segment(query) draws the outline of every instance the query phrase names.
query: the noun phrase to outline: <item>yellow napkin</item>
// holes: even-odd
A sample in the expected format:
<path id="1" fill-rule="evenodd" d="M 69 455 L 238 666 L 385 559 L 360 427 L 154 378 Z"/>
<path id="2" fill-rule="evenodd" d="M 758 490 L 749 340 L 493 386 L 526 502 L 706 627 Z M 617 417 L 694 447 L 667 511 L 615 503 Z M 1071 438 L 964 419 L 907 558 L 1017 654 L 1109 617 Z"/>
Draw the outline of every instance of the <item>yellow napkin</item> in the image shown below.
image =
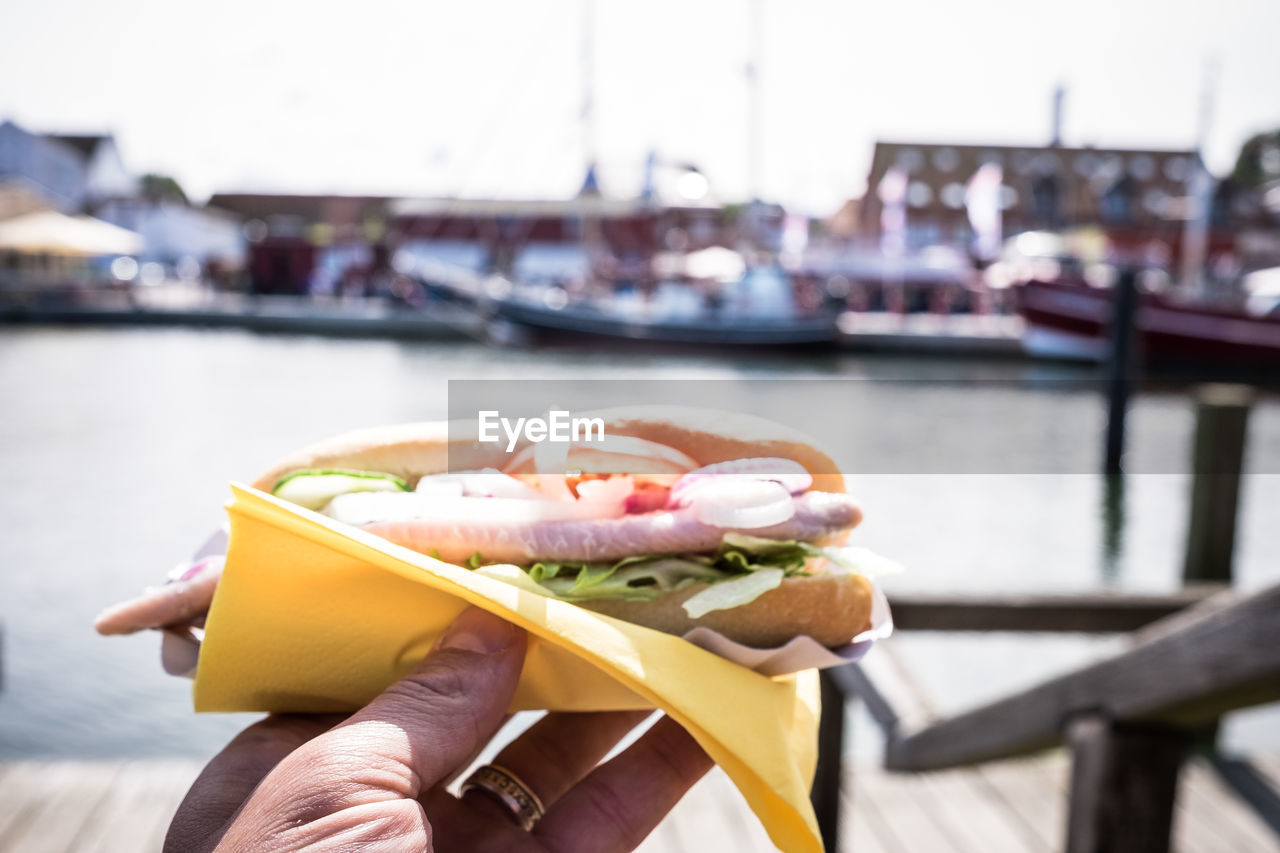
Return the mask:
<path id="1" fill-rule="evenodd" d="M 196 711 L 348 711 L 362 706 L 418 663 L 436 638 L 467 604 L 478 605 L 526 629 L 530 635 L 527 657 L 511 710 L 543 709 L 569 712 L 658 707 L 682 725 L 734 781 L 776 845 L 787 851 L 820 851 L 822 847 L 808 794 L 815 766 L 819 704 L 816 671 L 770 679 L 666 634 L 597 614 L 428 557 L 235 483 L 227 506 L 232 526 L 226 565 L 209 615 L 194 690 Z"/>

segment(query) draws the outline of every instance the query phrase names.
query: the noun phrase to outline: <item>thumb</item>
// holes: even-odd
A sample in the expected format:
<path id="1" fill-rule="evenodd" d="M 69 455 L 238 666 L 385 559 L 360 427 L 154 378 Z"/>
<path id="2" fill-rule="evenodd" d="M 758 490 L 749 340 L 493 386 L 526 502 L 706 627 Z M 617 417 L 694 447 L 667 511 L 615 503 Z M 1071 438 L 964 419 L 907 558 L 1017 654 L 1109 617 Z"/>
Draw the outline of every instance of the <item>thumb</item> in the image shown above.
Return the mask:
<path id="1" fill-rule="evenodd" d="M 475 607 L 469 607 L 449 626 L 420 665 L 328 735 L 341 742 L 353 737 L 352 746 L 375 746 L 372 754 L 386 757 L 414 771 L 418 790 L 403 792 L 415 796 L 451 774 L 497 732 L 515 690 L 523 662 L 527 638 L 525 632 L 497 616 Z"/>

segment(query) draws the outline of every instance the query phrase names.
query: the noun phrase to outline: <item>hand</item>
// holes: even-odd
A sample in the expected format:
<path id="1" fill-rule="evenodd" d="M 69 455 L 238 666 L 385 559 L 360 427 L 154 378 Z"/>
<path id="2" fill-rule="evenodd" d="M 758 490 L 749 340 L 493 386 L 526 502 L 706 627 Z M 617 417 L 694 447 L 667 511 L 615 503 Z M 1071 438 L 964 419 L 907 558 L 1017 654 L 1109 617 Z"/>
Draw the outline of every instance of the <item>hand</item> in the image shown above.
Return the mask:
<path id="1" fill-rule="evenodd" d="M 634 849 L 711 765 L 710 760 L 681 727 L 665 717 L 620 755 L 596 767 L 620 739 L 646 717 L 648 712 L 550 713 L 505 748 L 494 761 L 519 777 L 542 800 L 547 812 L 529 833 L 518 827 L 509 809 L 483 790 L 471 790 L 459 799 L 444 789 L 501 726 L 520 673 L 526 645 L 525 632 L 482 610 L 471 607 L 457 618 L 419 667 L 350 718 L 274 714 L 239 734 L 202 772 L 177 812 L 166 839 L 165 851 L 314 851 L 362 849 L 421 853 L 432 849 L 478 851 L 597 851 Z"/>

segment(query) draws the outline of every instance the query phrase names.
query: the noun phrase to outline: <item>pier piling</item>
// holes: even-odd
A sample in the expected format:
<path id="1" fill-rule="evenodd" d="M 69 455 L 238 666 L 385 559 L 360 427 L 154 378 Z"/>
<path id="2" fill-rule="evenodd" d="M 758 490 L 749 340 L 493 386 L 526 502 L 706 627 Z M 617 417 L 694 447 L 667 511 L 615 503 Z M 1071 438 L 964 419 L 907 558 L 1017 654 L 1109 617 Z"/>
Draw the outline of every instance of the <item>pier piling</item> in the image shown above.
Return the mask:
<path id="1" fill-rule="evenodd" d="M 1138 304 L 1136 273 L 1132 268 L 1125 268 L 1120 274 L 1114 288 L 1107 371 L 1108 414 L 1105 451 L 1104 474 L 1111 476 L 1123 474 L 1122 462 L 1125 440 L 1125 421 L 1133 374 L 1135 322 Z"/>
<path id="2" fill-rule="evenodd" d="M 1245 385 L 1206 385 L 1197 391 L 1196 422 L 1193 450 L 1190 510 L 1183 576 L 1186 583 L 1231 583 L 1237 512 L 1248 416 L 1253 397 L 1253 391 Z"/>

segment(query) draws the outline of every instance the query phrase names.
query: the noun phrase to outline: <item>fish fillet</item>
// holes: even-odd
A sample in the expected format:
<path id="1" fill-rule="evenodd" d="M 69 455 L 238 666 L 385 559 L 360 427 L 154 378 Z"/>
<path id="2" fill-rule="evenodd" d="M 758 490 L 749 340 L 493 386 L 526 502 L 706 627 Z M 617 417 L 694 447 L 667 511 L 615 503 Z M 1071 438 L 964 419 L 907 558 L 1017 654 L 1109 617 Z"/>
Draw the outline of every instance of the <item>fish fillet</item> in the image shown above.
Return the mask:
<path id="1" fill-rule="evenodd" d="M 795 498 L 796 514 L 787 521 L 768 527 L 749 529 L 724 528 L 703 524 L 687 509 L 586 520 L 544 521 L 512 524 L 499 521 L 435 521 L 425 519 L 367 524 L 363 529 L 420 553 L 435 554 L 447 562 L 461 563 L 478 552 L 485 561 L 524 564 L 535 561 L 610 561 L 638 555 L 706 552 L 716 550 L 726 532 L 739 532 L 770 539 L 814 541 L 853 527 L 861 520 L 860 511 L 849 495 L 811 491 Z"/>

